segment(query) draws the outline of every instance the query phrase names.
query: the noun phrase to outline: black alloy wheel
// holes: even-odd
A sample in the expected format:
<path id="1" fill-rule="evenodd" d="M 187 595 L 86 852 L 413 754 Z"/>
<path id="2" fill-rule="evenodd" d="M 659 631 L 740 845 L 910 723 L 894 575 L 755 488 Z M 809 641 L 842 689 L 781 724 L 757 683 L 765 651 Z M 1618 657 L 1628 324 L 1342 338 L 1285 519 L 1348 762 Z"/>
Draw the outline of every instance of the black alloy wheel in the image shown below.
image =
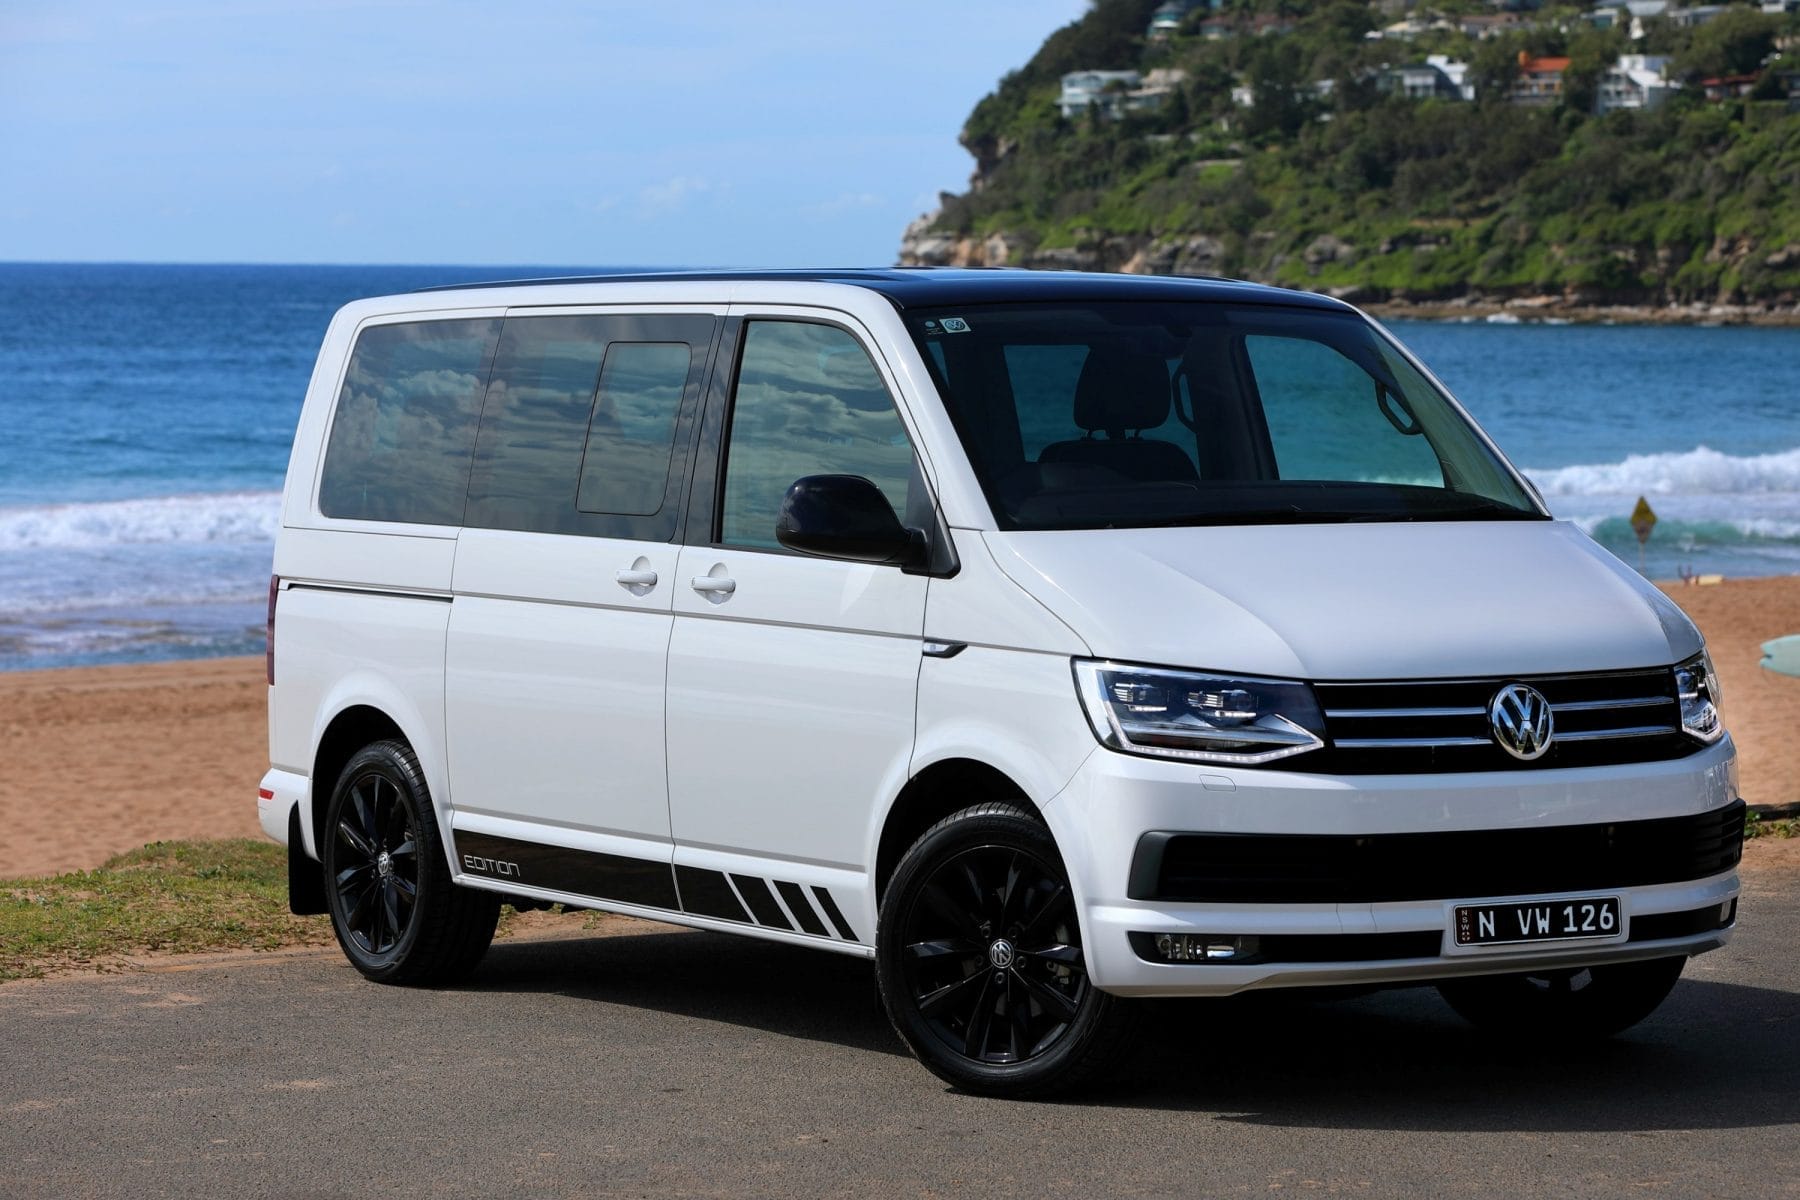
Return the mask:
<path id="1" fill-rule="evenodd" d="M 1094 988 L 1088 976 L 1075 900 L 1051 835 L 1032 815 L 1011 804 L 989 803 L 956 813 L 927 832 L 903 858 L 884 897 L 877 939 L 877 962 L 883 997 L 896 1028 L 925 1065 L 947 1081 L 969 1090 L 1008 1095 L 1046 1094 L 1083 1083 L 1105 1060 L 1118 1035 L 1120 1002 Z"/>
<path id="2" fill-rule="evenodd" d="M 495 894 L 454 885 L 430 794 L 413 750 L 403 742 L 389 740 L 371 744 L 353 756 L 340 774 L 319 837 L 328 906 L 337 938 L 348 960 L 367 977 L 385 983 L 442 983 L 468 973 L 485 953 L 496 927 L 501 899 Z"/>
<path id="3" fill-rule="evenodd" d="M 332 885 L 336 891 L 337 911 L 344 912 L 344 927 L 360 949 L 372 957 L 390 953 L 410 927 L 417 906 L 419 868 L 416 824 L 396 785 L 385 779 L 381 771 L 372 769 L 350 783 L 346 805 L 341 805 L 332 833 L 338 842 Z"/>
<path id="4" fill-rule="evenodd" d="M 916 1007 L 945 1047 L 974 1061 L 993 1064 L 1020 1063 L 1042 1052 L 1070 1027 L 1088 986 L 1072 895 L 1047 865 L 1015 847 L 985 845 L 968 849 L 938 863 L 922 885 L 906 919 L 907 988 Z"/>

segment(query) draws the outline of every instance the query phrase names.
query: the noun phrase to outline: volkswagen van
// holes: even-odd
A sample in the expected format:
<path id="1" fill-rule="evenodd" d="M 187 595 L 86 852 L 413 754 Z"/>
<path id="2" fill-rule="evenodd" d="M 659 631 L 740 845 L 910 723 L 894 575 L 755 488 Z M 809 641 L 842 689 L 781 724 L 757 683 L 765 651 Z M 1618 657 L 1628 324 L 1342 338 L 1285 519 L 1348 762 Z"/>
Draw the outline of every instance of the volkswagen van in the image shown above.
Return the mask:
<path id="1" fill-rule="evenodd" d="M 1373 320 L 1337 300 L 1237 282 L 1009 271 L 869 270 L 655 275 L 481 285 L 354 302 L 330 323 L 294 438 L 268 601 L 270 758 L 259 796 L 263 828 L 288 845 L 294 910 L 328 912 L 348 961 L 378 983 L 447 982 L 476 967 L 504 903 L 603 910 L 870 959 L 893 1026 L 926 1067 L 962 1089 L 1023 1096 L 1076 1086 L 1119 1053 L 1138 999 L 1334 986 L 1435 985 L 1461 1016 L 1500 1038 L 1561 1039 L 1615 1034 L 1653 1011 L 1692 956 L 1725 945 L 1735 923 L 1744 810 L 1703 639 L 1675 604 L 1546 505 L 1426 367 Z"/>

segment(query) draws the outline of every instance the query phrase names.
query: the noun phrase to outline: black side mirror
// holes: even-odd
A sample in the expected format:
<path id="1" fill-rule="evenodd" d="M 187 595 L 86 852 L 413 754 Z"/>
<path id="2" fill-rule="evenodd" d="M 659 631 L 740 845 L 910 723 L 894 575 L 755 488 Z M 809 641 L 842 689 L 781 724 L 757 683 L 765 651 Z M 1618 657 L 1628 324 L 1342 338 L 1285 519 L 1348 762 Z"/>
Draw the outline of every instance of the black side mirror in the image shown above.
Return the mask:
<path id="1" fill-rule="evenodd" d="M 873 482 L 861 476 L 836 474 L 807 476 L 796 481 L 786 492 L 779 516 L 776 534 L 781 545 L 807 554 L 866 563 L 911 565 L 923 559 L 926 546 L 923 535 L 903 527 L 885 496 Z"/>

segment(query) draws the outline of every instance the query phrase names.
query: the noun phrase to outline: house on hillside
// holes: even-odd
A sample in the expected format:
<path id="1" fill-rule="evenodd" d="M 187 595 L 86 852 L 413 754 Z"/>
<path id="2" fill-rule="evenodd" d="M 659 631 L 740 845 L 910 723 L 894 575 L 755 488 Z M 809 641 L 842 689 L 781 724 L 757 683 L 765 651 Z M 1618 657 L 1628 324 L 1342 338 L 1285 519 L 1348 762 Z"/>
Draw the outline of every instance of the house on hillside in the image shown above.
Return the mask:
<path id="1" fill-rule="evenodd" d="M 1164 41 L 1174 35 L 1191 12 L 1201 8 L 1210 8 L 1217 11 L 1223 0 L 1167 0 L 1153 12 L 1146 34 L 1151 41 Z"/>
<path id="2" fill-rule="evenodd" d="M 1728 5 L 1697 5 L 1683 8 L 1671 8 L 1664 14 L 1671 22 L 1679 27 L 1693 29 L 1705 24 L 1727 11 Z"/>
<path id="3" fill-rule="evenodd" d="M 1160 108 L 1186 77 L 1185 70 L 1170 68 L 1159 68 L 1142 75 L 1136 71 L 1087 70 L 1068 73 L 1063 76 L 1059 103 L 1064 119 L 1073 119 L 1093 108 L 1106 118 L 1117 118 L 1129 112 L 1149 112 Z"/>
<path id="4" fill-rule="evenodd" d="M 1180 86 L 1186 78 L 1186 71 L 1178 68 L 1157 68 L 1146 73 L 1139 87 L 1126 93 L 1126 108 L 1135 111 L 1153 111 L 1160 108 Z"/>
<path id="5" fill-rule="evenodd" d="M 1463 63 L 1452 63 L 1444 56 L 1431 56 L 1427 61 L 1383 69 L 1378 78 L 1378 85 L 1382 91 L 1412 100 L 1443 99 L 1459 101 L 1470 98 L 1464 94 L 1462 84 L 1468 65 Z M 1455 68 L 1455 79 L 1447 68 Z"/>
<path id="6" fill-rule="evenodd" d="M 1475 98 L 1475 89 L 1473 81 L 1469 77 L 1470 64 L 1464 62 L 1452 60 L 1447 55 L 1433 54 L 1426 57 L 1426 63 L 1435 67 L 1442 72 L 1456 90 L 1461 99 L 1472 102 Z"/>
<path id="7" fill-rule="evenodd" d="M 1761 11 L 1766 14 L 1777 15 L 1800 12 L 1800 0 L 1762 0 L 1760 7 Z"/>
<path id="8" fill-rule="evenodd" d="M 1375 31 L 1371 31 L 1365 36 L 1372 40 L 1397 40 L 1410 41 L 1430 31 L 1435 23 L 1424 15 L 1414 15 L 1392 23 Z"/>
<path id="9" fill-rule="evenodd" d="M 1289 17 L 1267 13 L 1258 13 L 1248 17 L 1235 13 L 1216 12 L 1201 22 L 1198 29 L 1202 36 L 1210 40 L 1215 40 L 1246 34 L 1261 36 L 1290 33 L 1295 27 L 1295 21 Z"/>
<path id="10" fill-rule="evenodd" d="M 1522 50 L 1519 55 L 1519 73 L 1509 96 L 1512 103 L 1526 107 L 1548 107 L 1560 102 L 1564 74 L 1570 65 L 1570 59 L 1566 57 L 1533 57 Z"/>
<path id="11" fill-rule="evenodd" d="M 1601 114 L 1628 109 L 1654 109 L 1677 91 L 1677 85 L 1665 78 L 1669 56 L 1651 55 L 1623 55 L 1601 76 L 1596 101 L 1596 112 Z"/>
<path id="12" fill-rule="evenodd" d="M 1495 12 L 1462 15 L 1455 18 L 1455 27 L 1466 36 L 1482 40 L 1492 38 L 1508 32 L 1518 31 L 1530 27 L 1530 23 L 1517 12 Z"/>
<path id="13" fill-rule="evenodd" d="M 1702 79 L 1699 83 L 1708 102 L 1719 103 L 1748 96 L 1761 78 L 1761 72 Z"/>
<path id="14" fill-rule="evenodd" d="M 1142 75 L 1134 70 L 1083 70 L 1063 75 L 1059 102 L 1062 115 L 1067 120 L 1083 115 L 1091 107 L 1099 107 L 1105 115 L 1117 116 L 1121 107 L 1124 93 L 1141 85 Z"/>
<path id="15" fill-rule="evenodd" d="M 1625 0 L 1601 0 L 1593 9 L 1585 13 L 1582 18 L 1591 27 L 1602 30 L 1617 28 L 1628 24 L 1630 16 Z"/>
<path id="16" fill-rule="evenodd" d="M 1626 9 L 1630 16 L 1630 26 L 1629 35 L 1634 40 L 1642 40 L 1646 35 L 1648 22 L 1668 15 L 1671 7 L 1670 0 L 1627 0 Z"/>

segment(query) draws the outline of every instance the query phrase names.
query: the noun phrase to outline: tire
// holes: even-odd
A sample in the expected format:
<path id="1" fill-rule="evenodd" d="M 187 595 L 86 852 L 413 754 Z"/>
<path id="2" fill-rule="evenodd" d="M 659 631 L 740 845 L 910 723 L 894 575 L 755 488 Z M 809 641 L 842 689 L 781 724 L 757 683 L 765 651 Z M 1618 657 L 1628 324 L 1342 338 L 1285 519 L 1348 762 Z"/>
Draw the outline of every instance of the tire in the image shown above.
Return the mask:
<path id="1" fill-rule="evenodd" d="M 476 966 L 492 941 L 501 903 L 498 897 L 452 883 L 429 792 L 411 747 L 389 739 L 366 746 L 352 758 L 338 778 L 320 837 L 327 904 L 339 944 L 352 965 L 369 979 L 389 984 L 437 984 L 463 977 Z"/>
<path id="2" fill-rule="evenodd" d="M 1652 1013 L 1671 992 L 1686 963 L 1684 956 L 1654 960 L 1531 973 L 1444 981 L 1437 986 L 1441 995 L 1456 1012 L 1476 1027 L 1512 1038 L 1544 1040 L 1582 1040 L 1608 1037 L 1631 1027 Z"/>
<path id="3" fill-rule="evenodd" d="M 1062 1093 L 1093 1081 L 1109 1063 L 1127 1031 L 1128 1004 L 1095 988 L 1087 978 L 1076 908 L 1062 861 L 1050 832 L 1031 814 L 1014 804 L 992 802 L 960 810 L 926 831 L 902 858 L 882 899 L 876 938 L 877 976 L 883 1003 L 896 1030 L 920 1061 L 942 1080 L 970 1092 L 1018 1098 Z"/>

